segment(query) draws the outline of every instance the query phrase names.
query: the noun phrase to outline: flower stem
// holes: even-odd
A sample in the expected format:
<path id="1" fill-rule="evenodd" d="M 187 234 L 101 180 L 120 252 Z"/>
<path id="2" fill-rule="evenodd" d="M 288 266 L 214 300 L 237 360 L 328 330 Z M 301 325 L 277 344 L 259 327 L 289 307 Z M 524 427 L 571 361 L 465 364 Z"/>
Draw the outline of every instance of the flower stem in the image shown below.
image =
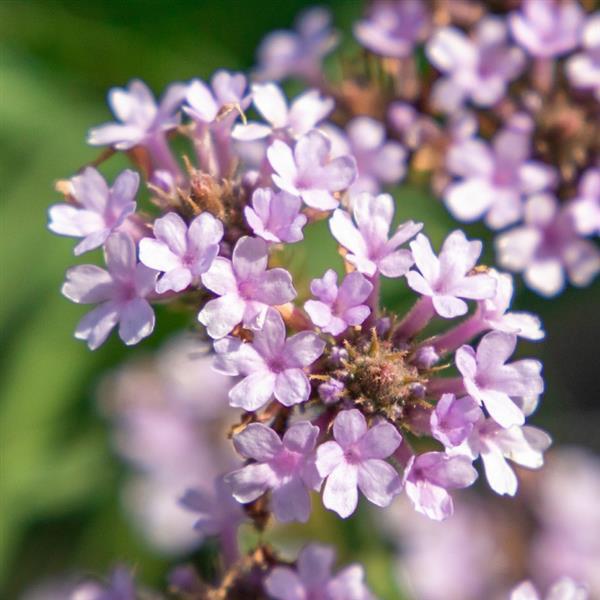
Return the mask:
<path id="1" fill-rule="evenodd" d="M 435 313 L 431 298 L 427 296 L 422 296 L 414 305 L 398 326 L 394 334 L 394 342 L 404 341 L 411 339 L 425 327 L 433 317 Z"/>
<path id="2" fill-rule="evenodd" d="M 163 169 L 170 172 L 175 180 L 180 181 L 183 177 L 180 167 L 175 159 L 169 146 L 164 133 L 160 132 L 156 134 L 147 142 L 146 147 L 150 155 L 154 170 Z"/>
<path id="3" fill-rule="evenodd" d="M 430 344 L 434 349 L 438 355 L 442 356 L 457 349 L 459 347 L 473 338 L 485 329 L 485 325 L 476 313 L 475 314 L 448 331 L 434 338 Z"/>

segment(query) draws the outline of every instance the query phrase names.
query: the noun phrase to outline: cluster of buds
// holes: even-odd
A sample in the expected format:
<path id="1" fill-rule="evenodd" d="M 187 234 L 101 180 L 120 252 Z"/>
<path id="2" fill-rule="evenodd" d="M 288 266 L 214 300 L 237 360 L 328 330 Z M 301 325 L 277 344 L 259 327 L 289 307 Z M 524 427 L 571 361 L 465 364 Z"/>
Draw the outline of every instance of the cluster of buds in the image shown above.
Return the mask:
<path id="1" fill-rule="evenodd" d="M 320 62 L 335 42 L 324 11 L 305 14 L 295 32 L 273 33 L 262 45 L 256 83 L 249 87 L 244 74 L 217 71 L 208 85 L 200 80 L 170 85 L 159 103 L 141 80 L 110 91 L 109 103 L 117 120 L 90 130 L 88 143 L 127 153 L 137 170 L 124 170 L 110 186 L 92 165 L 58 186 L 66 201 L 50 208 L 50 230 L 80 239 L 75 254 L 103 247 L 106 269 L 88 263 L 68 270 L 62 293 L 73 302 L 97 305 L 78 324 L 75 335 L 96 350 L 116 326 L 124 344 L 133 345 L 151 334 L 156 323 L 152 303 L 183 305 L 214 352 L 214 369 L 232 380 L 227 396 L 236 419 L 229 433 L 242 464 L 216 479 L 214 498 L 189 488 L 181 502 L 202 516 L 196 528 L 207 536 L 229 529 L 221 541 L 226 569 L 217 587 L 196 583 L 187 571 L 173 587 L 184 597 L 214 598 L 265 597 L 281 599 L 323 597 L 331 600 L 370 597 L 359 566 L 331 576 L 332 552 L 310 545 L 289 565 L 263 544 L 241 559 L 237 552 L 236 528 L 245 516 L 261 531 L 270 520 L 307 522 L 312 511 L 312 492 L 321 492 L 323 506 L 346 519 L 356 511 L 360 492 L 373 506 L 386 507 L 404 490 L 415 510 L 437 521 L 453 515 L 452 489 L 470 487 L 479 475 L 473 464 L 480 458 L 490 487 L 499 494 L 515 495 L 518 481 L 508 461 L 539 469 L 551 438 L 526 422 L 544 388 L 539 361 L 532 359 L 511 360 L 519 339 L 539 340 L 545 335 L 536 316 L 509 310 L 514 286 L 511 275 L 477 264 L 483 245 L 457 229 L 449 234 L 436 255 L 421 223 L 409 221 L 393 227 L 394 199 L 382 189 L 403 179 L 410 151 L 413 164 L 421 164 L 423 153 L 441 147 L 466 180 L 447 184 L 446 199 L 459 217 L 467 189 L 469 220 L 486 214 L 492 226 L 509 226 L 531 208 L 534 219 L 542 218 L 553 241 L 536 249 L 547 257 L 564 238 L 556 229 L 549 194 L 524 196 L 551 189 L 559 179 L 556 169 L 531 157 L 529 140 L 539 135 L 548 112 L 524 114 L 502 96 L 526 64 L 522 50 L 509 45 L 503 18 L 480 19 L 473 40 L 452 25 L 436 29 L 426 46 L 431 62 L 446 74 L 431 87 L 410 91 L 412 52 L 444 14 L 451 20 L 461 2 L 433 3 L 406 0 L 374 3 L 369 18 L 356 24 L 355 35 L 369 50 L 385 57 L 379 65 L 394 84 L 394 91 L 351 77 L 335 92 L 325 80 Z M 303 242 L 305 229 L 325 219 L 342 257 L 310 285 L 310 296 L 301 297 L 285 261 L 287 246 Z M 434 100 L 454 103 L 436 108 L 455 113 L 469 101 L 491 111 L 475 116 L 502 128 L 492 151 L 457 119 L 448 119 L 452 139 L 407 102 L 433 108 Z M 529 11 L 551 20 L 552 27 L 581 27 L 547 12 L 566 10 L 585 20 L 578 5 L 526 0 L 523 9 L 508 16 L 514 36 L 533 23 Z M 394 314 L 381 305 L 381 278 L 395 279 L 414 295 L 414 306 L 405 314 Z M 599 253 L 588 241 L 575 240 L 591 260 L 582 264 L 570 237 L 565 252 L 577 265 L 576 283 L 588 282 L 598 268 Z M 598 172 L 590 169 L 581 196 L 564 210 L 598 215 Z M 298 75 L 315 86 L 289 102 L 275 79 Z M 391 128 L 376 119 L 387 111 L 402 139 L 387 139 Z M 580 38 L 572 31 L 574 43 L 558 44 L 557 55 L 575 48 Z M 510 231 L 501 238 L 503 251 L 515 253 Z M 549 86 L 552 101 L 564 97 L 564 90 Z M 575 55 L 570 72 L 590 57 Z M 594 99 L 583 95 L 581 105 L 592 111 Z M 501 104 L 504 121 L 492 118 Z M 245 118 L 254 109 L 260 121 Z M 523 99 L 535 92 L 519 88 Z M 142 178 L 149 193 L 139 193 Z"/>

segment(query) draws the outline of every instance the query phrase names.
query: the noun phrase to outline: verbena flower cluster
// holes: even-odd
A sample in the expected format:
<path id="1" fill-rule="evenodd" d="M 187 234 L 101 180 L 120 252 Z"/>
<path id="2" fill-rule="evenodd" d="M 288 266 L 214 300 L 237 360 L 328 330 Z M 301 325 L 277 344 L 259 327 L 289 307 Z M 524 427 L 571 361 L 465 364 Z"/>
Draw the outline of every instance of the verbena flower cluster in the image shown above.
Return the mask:
<path id="1" fill-rule="evenodd" d="M 383 190 L 426 163 L 438 184 L 445 177 L 443 196 L 452 213 L 467 222 L 484 216 L 489 226 L 500 229 L 525 222 L 499 236 L 500 265 L 525 272 L 527 284 L 548 295 L 561 289 L 563 266 L 574 284 L 587 284 L 599 269 L 600 252 L 585 236 L 599 232 L 600 172 L 592 158 L 599 137 L 588 135 L 597 106 L 598 82 L 590 78 L 598 20 L 573 3 L 529 0 L 508 15 L 483 15 L 481 4 L 461 16 L 459 1 L 435 3 L 406 0 L 374 3 L 355 29 L 357 40 L 381 60 L 369 55 L 363 65 L 380 73 L 357 73 L 334 85 L 323 78 L 322 59 L 336 44 L 327 13 L 317 8 L 302 16 L 295 32 L 275 32 L 262 43 L 254 84 L 243 74 L 218 70 L 210 80 L 170 84 L 159 101 L 141 80 L 110 91 L 109 102 L 115 120 L 89 130 L 88 143 L 127 154 L 134 165 L 109 182 L 91 165 L 58 186 L 66 199 L 49 210 L 51 231 L 77 238 L 76 255 L 102 247 L 106 268 L 84 263 L 68 270 L 62 292 L 70 301 L 93 306 L 74 331 L 93 351 L 104 343 L 114 328 L 125 345 L 134 345 L 154 332 L 156 303 L 183 305 L 198 328 L 197 343 L 209 344 L 214 375 L 202 364 L 182 359 L 183 369 L 199 369 L 202 381 L 217 380 L 231 408 L 230 433 L 238 459 L 228 458 L 217 473 L 195 439 L 198 424 L 224 420 L 222 405 L 200 415 L 181 397 L 158 402 L 121 405 L 121 451 L 145 472 L 145 495 L 176 485 L 201 537 L 218 536 L 226 570 L 220 582 L 203 583 L 187 569 L 176 570 L 170 586 L 184 597 L 268 597 L 282 600 L 371 598 L 361 567 L 354 565 L 333 573 L 333 550 L 309 544 L 291 564 L 263 544 L 240 558 L 236 530 L 246 520 L 262 531 L 271 515 L 277 522 L 308 521 L 316 501 L 345 520 L 356 512 L 359 498 L 383 508 L 404 492 L 416 511 L 438 521 L 453 515 L 452 490 L 472 486 L 480 461 L 489 486 L 498 494 L 515 495 L 518 483 L 512 464 L 539 469 L 551 438 L 526 422 L 544 389 L 540 361 L 514 357 L 519 339 L 540 340 L 545 336 L 536 315 L 511 311 L 513 276 L 478 263 L 483 245 L 456 229 L 435 250 L 421 222 L 394 224 L 395 200 Z M 308 295 L 284 263 L 288 247 L 303 241 L 306 228 L 326 219 L 341 258 L 311 283 Z M 404 314 L 391 313 L 381 304 L 381 279 L 395 279 L 413 295 L 413 306 Z M 414 49 L 425 42 L 429 73 L 440 72 L 433 85 L 417 85 L 432 78 L 416 71 Z M 292 76 L 305 80 L 308 90 L 289 100 L 277 80 Z M 553 105 L 565 105 L 580 119 L 566 125 L 552 122 Z M 576 147 L 548 139 L 566 129 Z M 125 591 L 108 591 L 89 598 L 131 598 Z M 118 571 L 111 586 L 123 590 L 132 585 Z M 520 586 L 513 598 L 537 598 L 528 586 Z M 168 545 L 171 532 L 157 528 L 157 541 Z M 572 52 L 564 66 L 554 59 Z M 449 117 L 433 121 L 438 111 Z"/>

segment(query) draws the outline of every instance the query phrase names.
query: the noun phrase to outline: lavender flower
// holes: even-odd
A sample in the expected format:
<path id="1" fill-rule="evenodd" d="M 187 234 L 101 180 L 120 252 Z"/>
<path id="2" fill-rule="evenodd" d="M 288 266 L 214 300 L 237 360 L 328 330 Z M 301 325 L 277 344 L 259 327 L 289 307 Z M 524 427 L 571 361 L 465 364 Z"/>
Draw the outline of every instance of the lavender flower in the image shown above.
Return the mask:
<path id="1" fill-rule="evenodd" d="M 338 207 L 338 202 L 331 193 L 347 189 L 356 178 L 356 162 L 352 156 L 344 156 L 330 160 L 331 141 L 316 129 L 297 140 L 293 150 L 286 144 L 279 140 L 274 141 L 267 150 L 267 157 L 274 171 L 273 181 L 281 189 L 299 197 L 309 206 L 321 210 L 330 210 Z"/>
<path id="2" fill-rule="evenodd" d="M 532 469 L 539 469 L 543 464 L 543 453 L 551 445 L 551 439 L 546 433 L 537 428 L 529 426 L 520 427 L 516 425 L 505 428 L 490 419 L 482 418 L 466 441 L 464 447 L 468 449 L 467 453 L 472 460 L 480 456 L 484 465 L 486 477 L 490 486 L 497 494 L 514 496 L 517 490 L 517 479 L 514 472 L 507 462 L 507 458 L 522 466 Z"/>
<path id="3" fill-rule="evenodd" d="M 75 337 L 87 341 L 88 347 L 93 350 L 99 347 L 106 339 L 112 329 L 119 323 L 119 336 L 127 346 L 135 344 L 152 333 L 155 320 L 153 311 L 147 299 L 154 291 L 157 273 L 136 261 L 135 244 L 128 235 L 121 233 L 114 233 L 108 239 L 105 245 L 105 259 L 108 271 L 93 265 L 79 265 L 68 269 L 61 293 L 75 303 L 101 304 L 82 318 L 76 328 Z"/>
<path id="4" fill-rule="evenodd" d="M 481 254 L 482 244 L 479 240 L 468 241 L 462 231 L 456 230 L 447 237 L 442 246 L 439 257 L 435 257 L 428 238 L 420 233 L 410 246 L 418 271 L 412 270 L 406 274 L 408 285 L 414 290 L 426 297 L 431 298 L 432 307 L 439 316 L 449 319 L 465 314 L 469 308 L 463 298 L 480 300 L 492 297 L 495 291 L 495 280 L 485 274 L 468 275 Z"/>
<path id="5" fill-rule="evenodd" d="M 242 432 L 235 435 L 233 439 L 236 449 L 242 456 L 257 461 L 227 475 L 225 481 L 231 488 L 235 499 L 242 503 L 252 502 L 268 490 L 272 490 L 272 505 L 275 516 L 281 522 L 297 521 L 306 522 L 310 514 L 310 500 L 309 489 L 319 490 L 322 480 L 315 467 L 314 458 L 314 451 L 319 429 L 305 420 L 294 424 L 287 430 L 282 439 L 270 428 L 260 423 L 251 423 Z"/>
<path id="6" fill-rule="evenodd" d="M 544 596 L 545 600 L 587 600 L 589 597 L 588 589 L 584 586 L 580 585 L 569 577 L 563 577 L 552 585 L 547 594 Z M 530 581 L 524 581 L 511 591 L 510 600 L 541 600 L 542 598 Z"/>
<path id="7" fill-rule="evenodd" d="M 452 394 L 443 394 L 431 414 L 430 423 L 432 435 L 446 447 L 451 448 L 459 445 L 470 436 L 474 426 L 483 416 L 481 410 L 473 399 L 469 395 L 458 399 Z"/>
<path id="8" fill-rule="evenodd" d="M 467 487 L 473 484 L 477 477 L 477 472 L 472 466 L 470 460 L 464 456 L 450 456 L 440 452 L 428 452 L 417 456 L 412 456 L 407 465 L 404 475 L 404 485 L 406 492 L 416 511 L 425 515 L 434 520 L 444 520 L 452 515 L 454 508 L 452 498 L 447 490 Z"/>
<path id="9" fill-rule="evenodd" d="M 305 303 L 304 308 L 309 315 L 314 325 L 326 332 L 336 336 L 343 332 L 350 326 L 362 324 L 371 312 L 369 307 L 364 304 L 373 289 L 373 285 L 357 271 L 347 275 L 338 288 L 337 281 L 337 273 L 329 268 L 321 279 L 314 279 L 311 283 L 311 292 L 319 300 L 310 300 Z"/>
<path id="10" fill-rule="evenodd" d="M 163 293 L 169 290 L 180 292 L 192 284 L 197 285 L 200 281 L 200 275 L 208 270 L 219 251 L 219 244 L 223 235 L 223 227 L 221 222 L 209 213 L 202 213 L 192 221 L 188 227 L 181 217 L 175 213 L 169 213 L 154 222 L 154 238 L 144 238 L 140 241 L 139 248 L 140 261 L 148 267 L 164 273 L 156 284 L 156 293 Z"/>
<path id="11" fill-rule="evenodd" d="M 485 335 L 480 342 L 475 353 L 472 347 L 465 345 L 456 351 L 456 364 L 463 377 L 465 389 L 479 404 L 483 404 L 493 419 L 504 428 L 524 424 L 524 414 L 511 398 L 538 395 L 543 391 L 544 385 L 540 374 L 542 366 L 539 361 L 531 359 L 520 360 L 506 365 L 507 360 L 514 352 L 517 340 L 516 336 L 506 333 L 493 331 Z"/>
<path id="12" fill-rule="evenodd" d="M 270 243 L 294 243 L 303 239 L 302 229 L 307 221 L 307 217 L 300 213 L 301 199 L 284 191 L 276 193 L 270 188 L 259 188 L 252 193 L 252 206 L 244 207 L 244 215 L 248 224 L 252 229 L 255 235 Z"/>
<path id="13" fill-rule="evenodd" d="M 589 168 L 581 177 L 577 197 L 573 199 L 570 205 L 570 209 L 574 222 L 574 227 L 577 232 L 582 235 L 600 235 L 600 168 Z"/>
<path id="14" fill-rule="evenodd" d="M 286 339 L 285 327 L 281 315 L 274 309 L 268 309 L 261 329 L 255 332 L 252 343 L 240 343 L 236 338 L 226 338 L 215 343 L 215 349 L 218 355 L 215 364 L 218 371 L 231 375 L 242 375 L 245 377 L 229 391 L 230 404 L 248 411 L 253 411 L 262 407 L 274 397 L 285 406 L 291 406 L 308 400 L 310 393 L 310 384 L 304 369 L 309 366 L 322 354 L 325 344 L 314 332 L 304 331 Z"/>
<path id="15" fill-rule="evenodd" d="M 488 17 L 478 22 L 472 41 L 458 28 L 449 26 L 439 29 L 427 43 L 426 50 L 429 61 L 446 76 L 437 81 L 432 92 L 433 104 L 449 113 L 455 112 L 468 100 L 479 106 L 488 107 L 498 103 L 505 94 L 508 84 L 522 72 L 525 64 L 525 55 L 519 48 L 509 46 L 507 42 L 508 29 L 500 18 Z"/>
<path id="16" fill-rule="evenodd" d="M 318 447 L 316 465 L 320 475 L 327 478 L 323 494 L 323 504 L 343 518 L 347 518 L 355 511 L 358 500 L 358 487 L 369 501 L 378 506 L 387 506 L 401 490 L 401 481 L 395 469 L 383 459 L 389 457 L 402 442 L 402 438 L 394 426 L 385 421 L 378 422 L 369 429 L 362 413 L 356 409 L 340 411 L 334 422 L 333 429 L 334 441 L 328 441 Z"/>
<path id="17" fill-rule="evenodd" d="M 271 83 L 264 84 L 253 84 L 252 89 L 252 98 L 254 106 L 268 123 L 268 125 L 254 122 L 236 125 L 232 133 L 233 138 L 244 141 L 251 141 L 273 136 L 296 139 L 306 134 L 330 114 L 334 106 L 332 98 L 323 98 L 317 90 L 310 90 L 304 93 L 294 100 L 289 108 L 285 97 L 278 85 Z"/>
<path id="18" fill-rule="evenodd" d="M 298 557 L 296 569 L 280 566 L 275 567 L 269 574 L 265 580 L 265 588 L 270 597 L 276 600 L 309 600 L 313 599 L 332 600 L 374 600 L 364 583 L 364 571 L 361 565 L 356 564 L 346 567 L 335 576 L 331 575 L 335 554 L 331 548 L 317 544 L 310 544 L 301 551 Z"/>
<path id="19" fill-rule="evenodd" d="M 341 210 L 336 210 L 329 222 L 330 230 L 339 243 L 350 252 L 344 258 L 356 267 L 360 273 L 372 277 L 378 272 L 387 277 L 399 277 L 405 274 L 414 262 L 410 251 L 404 249 L 398 250 L 398 247 L 410 239 L 422 228 L 422 224 L 409 221 L 398 226 L 395 233 L 388 239 L 389 231 L 394 213 L 394 201 L 387 193 L 376 196 L 363 192 L 353 199 L 353 213 L 355 224 L 349 214 Z"/>
<path id="20" fill-rule="evenodd" d="M 486 225 L 494 229 L 499 229 L 516 222 L 523 215 L 523 197 L 546 190 L 554 186 L 557 174 L 553 168 L 537 161 L 530 160 L 530 141 L 529 126 L 513 122 L 510 126 L 501 131 L 494 138 L 491 146 L 479 139 L 472 138 L 458 141 L 450 149 L 447 156 L 447 166 L 450 172 L 462 178 L 449 186 L 444 193 L 444 200 L 448 209 L 457 219 L 467 222 L 473 221 L 485 216 Z"/>
<path id="21" fill-rule="evenodd" d="M 331 125 L 320 128 L 332 139 L 332 156 L 352 155 L 356 159 L 358 176 L 349 191 L 353 194 L 364 191 L 375 194 L 379 192 L 382 185 L 391 185 L 399 182 L 405 176 L 407 152 L 401 144 L 395 141 L 387 141 L 384 124 L 369 117 L 364 116 L 352 119 L 346 127 L 345 133 Z"/>
<path id="22" fill-rule="evenodd" d="M 378 0 L 374 3 L 368 20 L 359 21 L 354 28 L 354 33 L 359 42 L 367 48 L 375 53 L 385 56 L 400 58 L 409 56 L 415 47 L 427 34 L 430 24 L 430 18 L 425 4 L 420 0 Z"/>
<path id="23" fill-rule="evenodd" d="M 122 172 L 116 179 L 111 189 L 100 173 L 92 167 L 87 167 L 83 172 L 70 180 L 70 193 L 78 205 L 64 204 L 53 205 L 49 210 L 49 229 L 60 235 L 85 238 L 75 248 L 74 253 L 78 255 L 102 246 L 111 233 L 122 228 L 126 219 L 135 212 L 136 206 L 135 198 L 139 185 L 139 174 L 128 169 Z"/>
<path id="24" fill-rule="evenodd" d="M 533 56 L 543 58 L 550 58 L 562 55 L 574 49 L 579 44 L 584 18 L 584 13 L 579 3 L 572 0 L 523 0 L 521 10 L 512 12 L 509 16 L 509 23 L 511 31 L 517 42 Z"/>
<path id="25" fill-rule="evenodd" d="M 228 334 L 241 321 L 245 327 L 258 328 L 262 327 L 268 307 L 283 304 L 292 300 L 296 294 L 290 275 L 285 269 L 277 268 L 267 270 L 268 252 L 266 243 L 259 238 L 241 237 L 234 248 L 231 260 L 219 257 L 214 260 L 210 269 L 201 276 L 202 283 L 210 290 L 217 294 L 219 298 L 209 301 L 199 313 L 198 320 L 205 325 L 210 336 L 214 338 L 221 338 Z"/>
<path id="26" fill-rule="evenodd" d="M 600 102 L 600 13 L 597 12 L 589 16 L 583 29 L 582 42 L 584 51 L 569 58 L 566 65 L 566 71 L 571 83 L 575 88 L 586 89 L 590 89 L 593 93 L 596 99 Z"/>
<path id="27" fill-rule="evenodd" d="M 258 58 L 259 64 L 256 74 L 261 80 L 278 80 L 293 76 L 297 76 L 312 82 L 316 83 L 322 79 L 321 66 L 322 59 L 337 45 L 338 35 L 330 29 L 331 15 L 327 9 L 320 7 L 305 10 L 297 19 L 294 31 L 281 30 L 270 33 L 262 42 L 258 50 Z"/>
<path id="28" fill-rule="evenodd" d="M 509 270 L 524 273 L 524 280 L 528 286 L 542 295 L 550 297 L 559 293 L 565 285 L 565 271 L 571 283 L 577 286 L 587 286 L 600 271 L 600 250 L 591 242 L 580 238 L 574 227 L 573 219 L 568 206 L 560 208 L 556 198 L 548 194 L 540 194 L 530 197 L 526 202 L 524 224 L 501 234 L 496 240 L 496 247 L 499 265 Z"/>
<path id="29" fill-rule="evenodd" d="M 117 567 L 113 571 L 107 584 L 103 585 L 91 581 L 82 583 L 74 590 L 70 596 L 70 600 L 135 600 L 138 596 L 133 578 L 129 570 L 123 567 Z"/>

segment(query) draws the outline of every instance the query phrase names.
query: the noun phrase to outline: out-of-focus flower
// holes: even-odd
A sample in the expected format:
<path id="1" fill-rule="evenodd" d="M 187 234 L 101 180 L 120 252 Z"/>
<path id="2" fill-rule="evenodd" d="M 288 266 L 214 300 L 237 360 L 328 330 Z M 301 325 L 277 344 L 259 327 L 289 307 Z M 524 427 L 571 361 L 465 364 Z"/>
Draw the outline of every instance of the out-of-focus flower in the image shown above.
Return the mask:
<path id="1" fill-rule="evenodd" d="M 527 359 L 505 364 L 516 348 L 517 336 L 497 331 L 493 331 L 485 335 L 480 342 L 475 353 L 472 347 L 465 345 L 456 351 L 456 364 L 463 377 L 465 389 L 479 404 L 483 404 L 495 421 L 503 427 L 524 424 L 524 413 L 511 398 L 532 396 L 540 394 L 544 387 L 543 380 L 540 374 L 542 366 L 538 360 Z"/>
<path id="2" fill-rule="evenodd" d="M 321 80 L 321 63 L 323 59 L 337 44 L 338 35 L 330 28 L 331 18 L 330 12 L 321 6 L 304 11 L 298 18 L 295 25 L 295 31 L 278 30 L 271 33 L 262 41 L 257 54 L 259 63 L 256 74 L 261 80 L 279 80 L 292 76 L 296 76 L 315 83 Z"/>
<path id="3" fill-rule="evenodd" d="M 449 113 L 455 112 L 468 100 L 479 106 L 488 107 L 498 103 L 505 95 L 508 84 L 521 73 L 525 65 L 525 55 L 519 48 L 508 45 L 506 24 L 500 18 L 488 17 L 478 23 L 474 33 L 474 40 L 469 39 L 459 28 L 450 26 L 439 29 L 432 37 L 426 47 L 428 59 L 446 75 L 436 83 L 432 93 L 433 102 L 439 108 Z"/>
<path id="4" fill-rule="evenodd" d="M 319 490 L 322 480 L 315 466 L 314 450 L 319 430 L 307 421 L 294 423 L 281 438 L 271 428 L 259 423 L 251 423 L 242 432 L 235 435 L 233 439 L 237 451 L 244 457 L 257 461 L 225 476 L 225 481 L 231 488 L 234 497 L 241 503 L 250 503 L 268 490 L 272 490 L 272 507 L 276 518 L 282 522 L 296 521 L 307 522 L 311 509 L 309 490 Z"/>
<path id="5" fill-rule="evenodd" d="M 236 125 L 232 133 L 233 138 L 244 141 L 251 141 L 265 138 L 272 135 L 288 138 L 296 139 L 306 134 L 330 114 L 334 107 L 333 99 L 322 97 L 318 90 L 310 90 L 297 97 L 288 108 L 286 98 L 278 85 L 271 83 L 265 84 L 253 84 L 252 89 L 252 100 L 255 107 L 268 123 L 268 125 L 255 122 L 250 122 Z"/>
<path id="6" fill-rule="evenodd" d="M 192 284 L 199 284 L 201 274 L 208 270 L 219 251 L 219 244 L 223 235 L 223 227 L 221 222 L 209 213 L 205 212 L 196 217 L 188 226 L 179 215 L 173 212 L 155 220 L 153 228 L 155 238 L 144 238 L 140 241 L 139 248 L 140 261 L 148 267 L 164 273 L 156 283 L 156 291 L 161 294 L 169 290 L 180 292 Z"/>
<path id="7" fill-rule="evenodd" d="M 571 202 L 569 206 L 574 220 L 574 226 L 577 232 L 583 235 L 600 235 L 600 168 L 591 168 L 584 172 L 581 177 L 577 196 Z"/>
<path id="8" fill-rule="evenodd" d="M 477 479 L 477 473 L 468 457 L 456 455 L 450 456 L 441 452 L 428 452 L 416 456 L 412 456 L 407 465 L 404 476 L 404 485 L 406 493 L 412 502 L 416 511 L 426 515 L 433 520 L 444 520 L 453 514 L 454 507 L 452 498 L 447 490 L 468 487 Z"/>
<path id="9" fill-rule="evenodd" d="M 511 31 L 517 42 L 533 56 L 543 58 L 550 58 L 562 55 L 574 49 L 579 45 L 585 14 L 578 2 L 574 0 L 524 0 L 520 10 L 512 12 L 509 16 L 509 23 Z"/>
<path id="10" fill-rule="evenodd" d="M 241 321 L 245 327 L 258 328 L 262 327 L 268 307 L 283 304 L 292 300 L 296 295 L 290 274 L 283 268 L 267 269 L 268 257 L 268 247 L 262 239 L 246 237 L 241 237 L 235 246 L 231 260 L 219 257 L 214 260 L 210 269 L 200 277 L 204 286 L 221 297 L 210 301 L 203 307 L 198 316 L 199 321 L 205 325 L 210 336 L 216 339 L 226 335 Z"/>
<path id="11" fill-rule="evenodd" d="M 330 159 L 331 143 L 329 138 L 317 130 L 312 130 L 296 142 L 293 150 L 284 142 L 276 139 L 267 149 L 267 157 L 274 171 L 273 182 L 281 189 L 299 197 L 309 206 L 321 210 L 330 210 L 336 208 L 339 203 L 332 193 L 347 189 L 353 182 L 356 176 L 356 160 L 351 156 L 344 156 Z"/>
<path id="12" fill-rule="evenodd" d="M 226 338 L 215 343 L 215 349 L 218 355 L 214 365 L 219 371 L 233 376 L 240 375 L 245 377 L 230 390 L 229 395 L 231 405 L 250 411 L 258 410 L 274 397 L 285 406 L 291 406 L 308 400 L 310 393 L 310 383 L 304 369 L 309 366 L 322 354 L 325 344 L 314 332 L 305 331 L 286 338 L 285 325 L 281 316 L 275 309 L 269 309 L 266 314 L 262 328 L 255 332 L 252 343 L 241 343 L 235 338 Z"/>
<path id="13" fill-rule="evenodd" d="M 600 101 L 600 13 L 595 13 L 588 17 L 583 32 L 582 43 L 584 51 L 575 55 L 568 59 L 566 66 L 566 71 L 572 85 L 577 88 L 586 89 L 590 89 L 594 94 L 597 100 Z"/>
<path id="14" fill-rule="evenodd" d="M 78 265 L 68 270 L 62 292 L 66 297 L 76 303 L 100 305 L 84 316 L 77 326 L 75 333 L 76 338 L 86 340 L 90 349 L 94 350 L 104 342 L 112 329 L 119 323 L 119 336 L 127 346 L 135 344 L 152 333 L 155 321 L 154 312 L 147 299 L 154 292 L 157 272 L 137 262 L 135 245 L 129 236 L 123 233 L 114 233 L 107 240 L 105 246 L 105 259 L 108 271 L 94 265 Z"/>
<path id="15" fill-rule="evenodd" d="M 338 242 L 350 252 L 344 258 L 356 267 L 360 273 L 372 277 L 378 272 L 387 277 L 399 277 L 405 274 L 414 262 L 409 250 L 398 248 L 416 234 L 422 228 L 422 224 L 411 221 L 399 225 L 392 237 L 388 237 L 394 213 L 394 203 L 392 197 L 385 193 L 375 196 L 365 192 L 353 198 L 353 210 L 354 224 L 350 215 L 342 210 L 336 210 L 329 222 L 331 232 Z"/>
<path id="16" fill-rule="evenodd" d="M 102 246 L 112 232 L 120 229 L 128 217 L 135 212 L 136 206 L 135 198 L 139 185 L 139 174 L 128 169 L 122 172 L 115 180 L 113 185 L 110 189 L 101 175 L 94 167 L 87 167 L 83 172 L 70 180 L 70 192 L 77 205 L 67 204 L 53 205 L 49 210 L 49 229 L 60 235 L 85 238 L 75 248 L 74 253 L 78 255 Z"/>
<path id="17" fill-rule="evenodd" d="M 303 239 L 302 229 L 307 222 L 307 217 L 300 213 L 301 205 L 301 199 L 284 191 L 276 193 L 270 188 L 259 188 L 252 193 L 252 206 L 244 207 L 244 215 L 248 224 L 252 229 L 254 234 L 268 242 L 275 243 L 294 243 Z"/>
<path id="18" fill-rule="evenodd" d="M 314 325 L 335 336 L 339 335 L 350 326 L 362 324 L 370 313 L 370 308 L 364 303 L 373 289 L 372 284 L 358 272 L 354 272 L 347 275 L 338 288 L 337 281 L 338 277 L 336 272 L 329 268 L 321 279 L 314 279 L 311 283 L 311 291 L 318 300 L 308 300 L 304 306 Z"/>
<path id="19" fill-rule="evenodd" d="M 70 595 L 69 600 L 134 600 L 138 597 L 135 584 L 131 574 L 125 567 L 117 567 L 112 573 L 107 584 L 105 585 L 95 582 L 86 582 L 79 585 Z"/>
<path id="20" fill-rule="evenodd" d="M 428 32 L 430 25 L 430 17 L 425 3 L 420 0 L 377 0 L 373 5 L 368 19 L 360 21 L 354 26 L 354 33 L 359 42 L 374 53 L 389 57 L 401 58 L 409 56 L 416 45 L 424 39 Z"/>
<path id="21" fill-rule="evenodd" d="M 301 551 L 298 557 L 296 568 L 277 566 L 270 572 L 265 581 L 265 588 L 270 597 L 276 600 L 308 600 L 321 598 L 325 600 L 375 600 L 365 585 L 363 567 L 357 564 L 351 565 L 343 569 L 333 577 L 331 573 L 335 556 L 333 549 L 317 544 L 310 544 Z"/>
<path id="22" fill-rule="evenodd" d="M 555 583 L 544 596 L 540 595 L 533 584 L 529 581 L 524 581 L 511 591 L 510 600 L 548 600 L 586 600 L 589 596 L 587 588 L 577 583 L 568 577 L 564 577 Z"/>
<path id="23" fill-rule="evenodd" d="M 336 512 L 343 518 L 347 518 L 355 511 L 358 501 L 358 488 L 369 501 L 378 506 L 387 506 L 402 489 L 400 477 L 392 465 L 383 460 L 391 455 L 402 442 L 402 438 L 394 426 L 387 422 L 379 422 L 368 429 L 365 418 L 360 411 L 353 409 L 340 412 L 334 421 L 333 430 L 335 441 L 328 441 L 318 447 L 316 465 L 320 475 L 327 478 L 323 493 L 323 506 Z"/>
<path id="24" fill-rule="evenodd" d="M 510 271 L 523 272 L 525 281 L 530 288 L 545 296 L 554 296 L 562 290 L 565 284 L 565 271 L 571 283 L 577 286 L 587 286 L 600 271 L 600 250 L 591 242 L 580 238 L 574 227 L 573 219 L 568 206 L 560 208 L 556 198 L 548 194 L 538 194 L 529 198 L 525 205 L 525 223 L 502 234 L 495 240 L 499 264 Z"/>

